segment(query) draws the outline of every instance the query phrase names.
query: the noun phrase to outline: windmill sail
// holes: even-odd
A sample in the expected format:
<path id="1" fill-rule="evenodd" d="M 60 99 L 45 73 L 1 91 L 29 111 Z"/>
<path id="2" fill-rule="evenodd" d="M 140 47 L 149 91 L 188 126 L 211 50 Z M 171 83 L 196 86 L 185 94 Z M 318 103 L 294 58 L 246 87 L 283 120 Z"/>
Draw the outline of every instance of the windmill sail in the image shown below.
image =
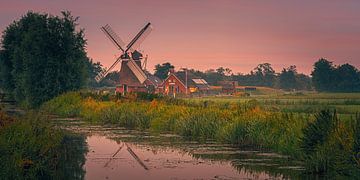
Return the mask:
<path id="1" fill-rule="evenodd" d="M 95 78 L 96 81 L 99 82 L 104 78 L 105 78 L 108 73 L 121 61 L 121 60 L 120 56 L 108 69 L 100 72 Z"/>
<path id="2" fill-rule="evenodd" d="M 126 47 L 127 47 L 127 50 L 125 50 L 126 53 L 129 49 L 132 53 L 133 49 L 137 49 L 139 46 L 150 33 L 152 30 L 152 28 L 151 23 L 148 23 L 144 28 L 140 30 L 140 31 L 132 40 Z"/>
<path id="3" fill-rule="evenodd" d="M 108 24 L 102 27 L 101 28 L 101 29 L 104 33 L 111 41 L 114 45 L 118 47 L 121 51 L 125 52 L 125 46 L 126 46 L 124 41 L 113 31 L 111 27 Z"/>
<path id="4" fill-rule="evenodd" d="M 136 35 L 131 41 L 128 45 L 125 45 L 124 41 L 115 33 L 109 25 L 106 25 L 100 28 L 104 33 L 117 48 L 122 51 L 122 55 L 116 60 L 110 68 L 99 73 L 95 78 L 96 81 L 99 82 L 121 61 L 123 61 L 122 66 L 120 70 L 120 74 L 123 73 L 127 74 L 130 73 L 129 79 L 125 79 L 126 84 L 134 80 L 136 81 L 135 84 L 137 83 L 136 78 L 142 85 L 147 78 L 147 77 L 144 71 L 142 70 L 141 65 L 142 54 L 136 50 L 146 37 L 150 33 L 152 29 L 151 23 L 147 23 Z M 139 61 L 134 62 L 138 59 Z"/>
<path id="5" fill-rule="evenodd" d="M 130 59 L 129 61 L 128 59 L 127 65 L 134 74 L 141 84 L 144 83 L 147 78 L 146 74 L 143 71 L 136 63 L 134 60 Z"/>

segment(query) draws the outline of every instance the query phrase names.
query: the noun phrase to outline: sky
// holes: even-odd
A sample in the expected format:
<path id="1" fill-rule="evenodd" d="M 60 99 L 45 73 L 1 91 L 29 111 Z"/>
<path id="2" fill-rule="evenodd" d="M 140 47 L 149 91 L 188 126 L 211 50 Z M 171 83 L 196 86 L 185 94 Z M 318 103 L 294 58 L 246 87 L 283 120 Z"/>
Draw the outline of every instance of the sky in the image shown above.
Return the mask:
<path id="1" fill-rule="evenodd" d="M 0 29 L 1 33 L 11 22 L 17 20 L 29 10 L 57 15 L 64 10 L 70 10 L 74 16 L 79 16 L 79 27 L 85 29 L 85 37 L 87 41 L 87 50 L 88 56 L 108 67 L 112 64 L 120 53 L 101 31 L 100 27 L 108 23 L 124 41 L 129 42 L 147 22 L 151 22 L 154 28 L 150 35 L 143 42 L 140 47 L 148 57 L 147 69 L 152 71 L 155 64 L 170 62 L 178 68 L 192 68 L 203 70 L 220 67 L 229 67 L 235 73 L 249 73 L 257 64 L 267 62 L 271 64 L 278 73 L 283 68 L 292 65 L 296 65 L 299 72 L 310 74 L 315 61 L 323 56 L 336 64 L 350 63 L 360 69 L 360 0 L 354 0 L 235 0 L 105 0 L 101 1 L 87 0 L 0 0 Z"/>

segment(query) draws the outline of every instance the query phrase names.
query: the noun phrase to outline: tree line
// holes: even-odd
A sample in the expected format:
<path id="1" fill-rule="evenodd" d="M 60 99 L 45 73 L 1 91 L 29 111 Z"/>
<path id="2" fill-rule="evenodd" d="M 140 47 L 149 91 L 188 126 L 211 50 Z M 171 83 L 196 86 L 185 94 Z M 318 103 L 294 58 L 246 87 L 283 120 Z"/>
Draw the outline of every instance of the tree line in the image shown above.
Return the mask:
<path id="1" fill-rule="evenodd" d="M 187 70 L 196 76 L 204 79 L 211 85 L 220 85 L 220 81 L 237 81 L 239 85 L 246 86 L 259 86 L 275 88 L 286 90 L 315 90 L 321 92 L 360 92 L 360 74 L 359 70 L 350 64 L 345 64 L 336 66 L 330 61 L 323 58 L 314 63 L 311 76 L 298 72 L 295 65 L 290 66 L 282 69 L 281 72 L 275 72 L 270 63 L 263 63 L 256 66 L 250 73 L 246 74 L 239 73 L 234 74 L 230 68 L 220 67 L 216 69 L 210 69 L 205 71 L 201 71 L 193 69 L 189 69 Z M 155 65 L 155 75 L 162 79 L 166 78 L 170 68 L 174 68 L 175 67 L 169 62 Z"/>
<path id="2" fill-rule="evenodd" d="M 352 65 L 348 64 L 348 63 L 336 66 L 332 62 L 322 58 L 314 64 L 314 69 L 311 74 L 314 87 L 317 91 L 324 92 L 328 91 L 329 92 L 360 92 L 360 73 L 358 69 Z"/>
<path id="3" fill-rule="evenodd" d="M 27 107 L 36 107 L 48 100 L 62 93 L 88 87 L 114 86 L 119 80 L 119 73 L 115 71 L 111 73 L 100 83 L 95 82 L 94 77 L 104 69 L 100 62 L 95 62 L 86 55 L 86 40 L 84 36 L 84 30 L 78 28 L 78 17 L 72 16 L 70 12 L 62 12 L 60 16 L 54 16 L 49 14 L 43 13 L 28 12 L 18 20 L 11 23 L 3 32 L 1 40 L 0 57 L 0 89 L 6 92 L 10 95 L 17 101 Z M 206 80 L 210 85 L 219 85 L 221 81 L 237 81 L 240 85 L 249 86 L 261 86 L 277 88 L 288 90 L 315 90 L 323 92 L 360 92 L 360 74 L 358 69 L 349 64 L 345 64 L 337 66 L 325 59 L 320 59 L 314 64 L 314 68 L 310 76 L 297 72 L 295 65 L 285 68 L 280 72 L 275 72 L 270 63 L 263 63 L 258 65 L 249 74 L 234 74 L 230 68 L 221 67 L 204 71 L 189 69 L 191 73 Z M 175 67 L 169 63 L 155 65 L 155 75 L 162 79 L 166 78 L 170 69 Z"/>

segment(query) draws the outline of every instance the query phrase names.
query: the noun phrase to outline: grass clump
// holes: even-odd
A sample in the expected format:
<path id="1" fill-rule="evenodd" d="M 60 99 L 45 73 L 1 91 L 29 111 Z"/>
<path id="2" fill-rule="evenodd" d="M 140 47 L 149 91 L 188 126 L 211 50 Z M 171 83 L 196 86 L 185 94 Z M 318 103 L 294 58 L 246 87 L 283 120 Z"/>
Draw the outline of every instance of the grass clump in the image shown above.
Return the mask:
<path id="1" fill-rule="evenodd" d="M 357 138 L 359 132 L 356 126 L 352 129 L 351 124 L 353 123 L 347 123 L 339 119 L 336 113 L 336 111 L 332 112 L 329 110 L 323 110 L 315 116 L 315 121 L 308 124 L 303 131 L 303 136 L 301 139 L 301 149 L 303 152 L 303 158 L 305 162 L 306 168 L 309 173 L 318 174 L 323 174 L 328 176 L 343 177 L 341 176 L 354 177 L 358 177 L 360 172 L 357 155 L 358 153 L 358 142 Z M 359 121 L 357 117 L 356 124 Z"/>
<path id="2" fill-rule="evenodd" d="M 80 94 L 81 93 L 75 92 L 69 92 L 64 94 L 63 94 L 49 101 L 44 103 L 41 107 L 41 108 L 49 113 L 56 114 L 61 116 L 68 117 L 78 116 L 80 112 L 80 106 L 83 99 Z"/>
<path id="3" fill-rule="evenodd" d="M 85 162 L 84 158 L 85 146 L 80 149 L 75 149 L 67 144 L 71 136 L 59 130 L 55 130 L 49 123 L 47 118 L 38 114 L 38 113 L 31 112 L 26 115 L 18 119 L 14 119 L 10 124 L 0 127 L 0 161 L 2 165 L 0 169 L 0 177 L 6 179 L 53 179 L 51 178 L 79 179 L 83 178 L 84 172 L 81 165 Z M 78 143 L 85 143 L 84 138 L 77 137 L 82 141 L 78 141 Z M 70 166 L 69 162 L 77 162 Z M 72 154 L 67 153 L 77 153 L 76 157 Z M 0 119 L 1 123 L 4 119 Z M 72 156 L 72 160 L 68 158 Z"/>

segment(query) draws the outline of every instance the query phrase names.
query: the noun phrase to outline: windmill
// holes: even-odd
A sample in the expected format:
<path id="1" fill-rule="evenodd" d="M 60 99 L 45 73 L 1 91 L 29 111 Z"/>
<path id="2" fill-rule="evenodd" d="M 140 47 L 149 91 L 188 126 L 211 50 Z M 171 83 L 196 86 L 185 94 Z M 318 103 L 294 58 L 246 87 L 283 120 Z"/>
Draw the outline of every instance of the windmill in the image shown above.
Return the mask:
<path id="1" fill-rule="evenodd" d="M 152 29 L 151 23 L 147 23 L 131 41 L 126 45 L 124 41 L 115 33 L 109 25 L 106 25 L 100 28 L 110 40 L 121 52 L 121 54 L 109 68 L 105 70 L 98 74 L 95 78 L 96 81 L 99 82 L 104 79 L 109 72 L 119 63 L 121 62 L 120 76 L 121 80 L 120 84 L 126 93 L 128 86 L 139 88 L 144 88 L 144 82 L 149 78 L 145 72 L 142 67 L 141 60 L 143 59 L 143 55 L 137 50 L 139 46 L 144 40 L 148 36 Z M 144 59 L 147 60 L 147 57 Z"/>

